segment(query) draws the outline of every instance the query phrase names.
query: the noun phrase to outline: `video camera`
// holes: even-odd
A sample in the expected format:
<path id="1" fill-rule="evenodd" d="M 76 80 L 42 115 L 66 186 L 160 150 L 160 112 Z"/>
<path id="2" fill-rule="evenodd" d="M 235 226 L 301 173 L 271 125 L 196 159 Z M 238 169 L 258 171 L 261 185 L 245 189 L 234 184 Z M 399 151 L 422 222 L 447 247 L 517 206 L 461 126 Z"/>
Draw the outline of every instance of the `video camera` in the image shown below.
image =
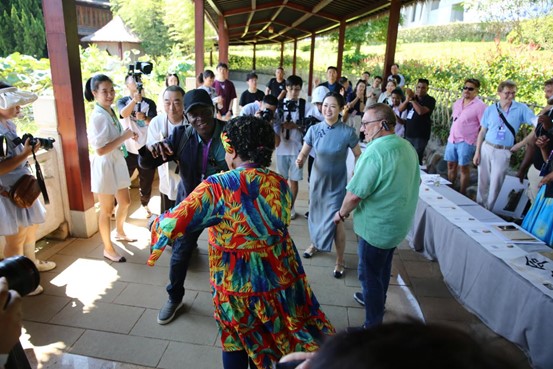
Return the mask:
<path id="1" fill-rule="evenodd" d="M 142 78 L 142 74 L 148 75 L 152 72 L 153 68 L 153 62 L 140 62 L 138 61 L 128 66 L 128 76 L 133 76 L 134 79 L 137 85 L 137 90 L 141 95 L 143 87 Z"/>

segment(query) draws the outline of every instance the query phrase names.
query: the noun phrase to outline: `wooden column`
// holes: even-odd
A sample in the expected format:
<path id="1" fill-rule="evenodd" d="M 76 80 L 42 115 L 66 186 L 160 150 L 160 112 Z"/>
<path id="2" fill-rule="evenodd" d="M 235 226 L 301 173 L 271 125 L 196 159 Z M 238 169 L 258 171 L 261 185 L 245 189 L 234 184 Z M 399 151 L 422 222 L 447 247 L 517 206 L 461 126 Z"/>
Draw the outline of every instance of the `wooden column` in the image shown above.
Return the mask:
<path id="1" fill-rule="evenodd" d="M 284 67 L 284 42 L 281 42 L 281 46 L 280 59 L 280 66 L 283 67 Z"/>
<path id="2" fill-rule="evenodd" d="M 252 71 L 255 71 L 256 69 L 256 43 L 254 43 L 253 46 L 253 54 L 252 67 Z"/>
<path id="3" fill-rule="evenodd" d="M 96 215 L 94 209 L 94 201 L 90 183 L 90 168 L 81 72 L 80 64 L 79 43 L 76 19 L 76 6 L 74 0 L 42 0 L 47 43 L 58 124 L 58 129 L 61 139 L 61 145 L 64 155 L 64 166 L 69 202 L 71 233 L 75 236 L 81 237 L 90 236 L 97 228 Z"/>
<path id="4" fill-rule="evenodd" d="M 293 52 L 293 69 L 292 74 L 296 75 L 296 67 L 297 49 L 297 39 L 294 39 L 293 46 L 294 47 Z"/>
<path id="5" fill-rule="evenodd" d="M 204 45 L 204 0 L 194 0 L 195 18 L 195 70 L 195 74 L 196 76 L 204 71 L 204 58 L 205 54 Z"/>
<path id="6" fill-rule="evenodd" d="M 336 66 L 338 73 L 338 78 L 342 76 L 342 67 L 343 53 L 345 37 L 345 31 L 346 25 L 345 21 L 341 21 L 340 23 L 339 32 L 338 47 L 337 60 Z"/>
<path id="7" fill-rule="evenodd" d="M 387 34 L 387 39 L 386 46 L 385 57 L 382 76 L 385 82 L 387 77 L 390 73 L 391 66 L 394 62 L 398 31 L 400 17 L 401 1 L 399 0 L 391 0 L 391 4 L 390 8 L 388 29 Z"/>
<path id="8" fill-rule="evenodd" d="M 219 47 L 219 62 L 226 63 L 228 64 L 228 50 L 229 46 L 228 31 L 225 27 L 224 17 L 219 15 L 218 21 L 218 25 Z"/>
<path id="9" fill-rule="evenodd" d="M 308 96 L 312 96 L 313 82 L 313 71 L 314 59 L 315 41 L 315 37 L 316 37 L 315 33 L 312 33 L 311 36 L 310 60 L 309 66 L 308 87 Z"/>

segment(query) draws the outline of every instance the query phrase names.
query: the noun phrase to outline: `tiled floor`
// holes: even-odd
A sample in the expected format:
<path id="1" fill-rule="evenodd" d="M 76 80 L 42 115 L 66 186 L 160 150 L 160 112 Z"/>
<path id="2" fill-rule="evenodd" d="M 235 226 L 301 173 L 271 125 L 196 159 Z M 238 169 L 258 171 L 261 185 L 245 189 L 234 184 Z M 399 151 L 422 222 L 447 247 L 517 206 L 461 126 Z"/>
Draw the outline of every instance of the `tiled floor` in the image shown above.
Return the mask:
<path id="1" fill-rule="evenodd" d="M 209 290 L 206 238 L 204 233 L 186 281 L 185 307 L 173 322 L 165 326 L 157 325 L 156 314 L 166 299 L 165 285 L 167 281 L 170 252 L 166 251 L 154 268 L 145 265 L 148 253 L 148 236 L 144 214 L 135 201 L 129 216 L 128 232 L 140 240 L 129 244 L 117 243 L 129 262 L 121 264 L 113 263 L 102 258 L 102 245 L 98 234 L 88 239 L 69 239 L 63 242 L 41 241 L 40 257 L 56 261 L 58 266 L 52 272 L 42 273 L 42 281 L 45 291 L 42 295 L 24 298 L 24 332 L 21 340 L 34 368 L 117 368 L 126 369 L 147 367 L 212 369 L 221 368 L 219 336 L 212 315 L 213 310 Z M 410 318 L 451 325 L 464 330 L 503 349 L 521 368 L 529 368 L 526 358 L 520 350 L 491 331 L 453 299 L 443 281 L 438 265 L 413 252 L 405 242 L 398 248 L 394 259 L 393 273 L 386 310 L 385 322 Z M 363 321 L 363 310 L 351 297 L 359 288 L 356 272 L 356 239 L 348 219 L 347 253 L 346 260 L 348 268 L 342 280 L 333 278 L 334 254 L 319 254 L 311 259 L 302 259 L 313 289 L 326 313 L 337 329 L 361 325 Z M 302 182 L 296 208 L 299 217 L 291 223 L 290 232 L 300 252 L 308 245 L 307 220 L 302 217 L 307 209 L 307 186 Z M 153 211 L 159 197 L 155 197 L 151 201 Z M 136 199 L 136 189 L 132 189 L 132 197 Z"/>
<path id="2" fill-rule="evenodd" d="M 21 338 L 33 368 L 137 369 L 142 368 L 172 368 L 217 369 L 222 367 L 219 337 L 212 314 L 213 310 L 209 289 L 206 233 L 202 234 L 196 254 L 186 280 L 185 307 L 171 324 L 159 326 L 155 320 L 158 310 L 166 300 L 165 286 L 167 282 L 170 251 L 166 250 L 154 268 L 146 266 L 149 234 L 146 229 L 145 213 L 138 205 L 137 190 L 132 188 L 133 205 L 129 214 L 127 233 L 140 240 L 129 244 L 117 243 L 129 262 L 122 264 L 113 263 L 102 258 L 102 247 L 99 234 L 87 239 L 69 239 L 63 242 L 41 241 L 40 258 L 54 260 L 58 266 L 52 272 L 42 273 L 42 284 L 46 291 L 42 295 L 24 298 L 24 332 Z M 438 264 L 427 260 L 413 251 L 404 242 L 399 246 L 394 259 L 391 284 L 389 289 L 385 321 L 415 319 L 454 326 L 502 349 L 522 369 L 530 368 L 524 355 L 517 347 L 492 332 L 453 298 L 444 283 Z M 345 278 L 336 280 L 332 275 L 335 259 L 335 254 L 319 254 L 311 259 L 302 259 L 312 287 L 326 314 L 338 330 L 363 324 L 364 311 L 351 297 L 359 288 L 356 272 L 356 238 L 352 230 L 351 219 L 345 225 L 348 229 L 346 253 L 347 268 Z M 300 252 L 309 245 L 307 222 L 302 216 L 307 210 L 307 182 L 302 180 L 296 208 L 299 217 L 291 223 L 290 232 Z M 159 197 L 155 196 L 150 202 L 152 211 L 159 210 Z M 239 94 L 247 87 L 244 82 L 235 82 Z"/>

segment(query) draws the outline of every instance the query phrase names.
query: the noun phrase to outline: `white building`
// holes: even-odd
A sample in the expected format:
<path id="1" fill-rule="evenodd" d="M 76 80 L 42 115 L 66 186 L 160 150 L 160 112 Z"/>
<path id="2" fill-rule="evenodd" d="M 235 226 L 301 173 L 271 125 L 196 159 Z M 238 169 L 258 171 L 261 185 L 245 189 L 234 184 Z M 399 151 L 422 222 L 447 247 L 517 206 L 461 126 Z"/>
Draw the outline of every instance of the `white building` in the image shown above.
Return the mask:
<path id="1" fill-rule="evenodd" d="M 479 22 L 480 19 L 476 11 L 465 9 L 463 1 L 457 0 L 428 0 L 423 2 L 417 2 L 401 9 L 401 14 L 403 18 L 403 28 L 408 28 L 425 26 L 430 25 L 442 25 L 457 22 L 463 22 L 470 23 Z"/>

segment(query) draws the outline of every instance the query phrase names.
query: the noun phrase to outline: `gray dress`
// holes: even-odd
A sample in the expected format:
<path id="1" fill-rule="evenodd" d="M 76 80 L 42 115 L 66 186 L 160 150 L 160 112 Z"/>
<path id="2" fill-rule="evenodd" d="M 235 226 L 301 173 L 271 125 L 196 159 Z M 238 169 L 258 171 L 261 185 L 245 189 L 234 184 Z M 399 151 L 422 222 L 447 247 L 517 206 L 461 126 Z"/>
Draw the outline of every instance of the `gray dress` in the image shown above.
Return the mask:
<path id="1" fill-rule="evenodd" d="M 339 121 L 331 127 L 325 121 L 310 127 L 304 139 L 306 143 L 312 147 L 316 154 L 310 179 L 310 201 L 308 223 L 311 241 L 315 247 L 321 251 L 330 252 L 332 247 L 336 228 L 332 218 L 340 208 L 346 193 L 347 175 L 346 161 L 349 148 L 354 148 L 358 143 L 358 138 L 354 129 Z"/>

